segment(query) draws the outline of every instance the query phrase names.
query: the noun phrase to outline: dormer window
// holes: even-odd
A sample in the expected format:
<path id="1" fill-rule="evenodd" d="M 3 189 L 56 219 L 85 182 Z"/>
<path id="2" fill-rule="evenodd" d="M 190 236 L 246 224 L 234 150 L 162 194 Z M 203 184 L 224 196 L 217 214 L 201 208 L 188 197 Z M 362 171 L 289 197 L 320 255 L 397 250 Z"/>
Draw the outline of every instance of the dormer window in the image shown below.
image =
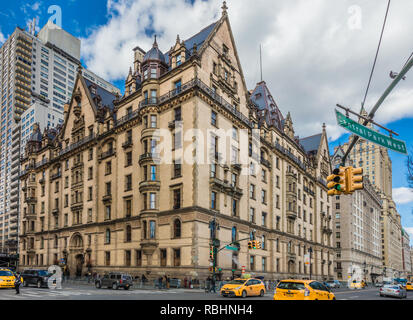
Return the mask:
<path id="1" fill-rule="evenodd" d="M 144 79 L 147 79 L 148 77 L 148 69 L 144 70 Z"/>
<path id="2" fill-rule="evenodd" d="M 224 56 L 227 56 L 229 52 L 229 51 L 228 47 L 224 44 L 223 45 L 223 52 Z"/>
<path id="3" fill-rule="evenodd" d="M 176 56 L 176 66 L 177 66 L 181 65 L 182 61 L 181 63 L 181 54 L 180 54 Z"/>

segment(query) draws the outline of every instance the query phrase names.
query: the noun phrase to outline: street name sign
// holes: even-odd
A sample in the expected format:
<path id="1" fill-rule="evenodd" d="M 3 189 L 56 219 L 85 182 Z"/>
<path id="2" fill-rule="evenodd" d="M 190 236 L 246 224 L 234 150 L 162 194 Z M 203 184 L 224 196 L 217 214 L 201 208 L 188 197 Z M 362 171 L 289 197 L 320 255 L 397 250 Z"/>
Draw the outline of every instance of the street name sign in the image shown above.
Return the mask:
<path id="1" fill-rule="evenodd" d="M 337 123 L 342 127 L 351 132 L 355 134 L 361 138 L 365 139 L 389 149 L 393 150 L 393 151 L 407 155 L 407 149 L 406 145 L 404 141 L 398 140 L 375 131 L 362 125 L 355 121 L 347 117 L 338 111 L 336 110 Z"/>
<path id="2" fill-rule="evenodd" d="M 239 250 L 238 247 L 235 247 L 227 245 L 227 246 L 224 247 L 229 250 L 238 251 Z"/>

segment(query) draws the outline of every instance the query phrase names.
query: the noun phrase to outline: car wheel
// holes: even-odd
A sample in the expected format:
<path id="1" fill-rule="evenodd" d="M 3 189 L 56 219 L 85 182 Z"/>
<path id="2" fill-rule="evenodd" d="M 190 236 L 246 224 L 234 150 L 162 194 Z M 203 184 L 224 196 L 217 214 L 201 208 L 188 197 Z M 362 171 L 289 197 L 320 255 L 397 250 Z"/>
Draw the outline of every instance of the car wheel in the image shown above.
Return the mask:
<path id="1" fill-rule="evenodd" d="M 247 296 L 247 292 L 244 290 L 242 293 L 242 298 L 246 298 Z"/>
<path id="2" fill-rule="evenodd" d="M 101 283 L 100 282 L 96 282 L 96 285 L 95 283 L 96 288 L 101 289 Z"/>
<path id="3" fill-rule="evenodd" d="M 112 289 L 114 290 L 118 290 L 118 284 L 117 283 L 113 283 L 112 285 Z"/>
<path id="4" fill-rule="evenodd" d="M 37 288 L 41 288 L 42 287 L 42 283 L 39 279 L 39 281 L 37 281 Z"/>
<path id="5" fill-rule="evenodd" d="M 264 297 L 265 292 L 263 291 L 265 290 L 261 290 L 260 293 L 260 297 Z"/>

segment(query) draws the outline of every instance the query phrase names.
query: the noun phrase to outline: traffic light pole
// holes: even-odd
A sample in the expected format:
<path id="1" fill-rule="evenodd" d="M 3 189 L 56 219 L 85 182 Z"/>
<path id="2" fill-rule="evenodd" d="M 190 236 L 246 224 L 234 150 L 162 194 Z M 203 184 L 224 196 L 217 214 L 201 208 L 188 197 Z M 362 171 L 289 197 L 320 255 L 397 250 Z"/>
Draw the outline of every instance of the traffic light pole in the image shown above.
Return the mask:
<path id="1" fill-rule="evenodd" d="M 391 84 L 386 90 L 380 98 L 371 111 L 368 116 L 368 120 L 365 120 L 363 124 L 364 126 L 366 125 L 373 119 L 376 112 L 381 105 L 387 97 L 395 87 L 403 78 L 412 67 L 413 65 L 413 58 L 411 58 L 409 62 L 404 66 L 402 70 L 399 74 L 394 80 Z M 342 159 L 342 166 L 345 166 L 345 162 L 352 149 L 355 145 L 359 139 L 359 137 L 355 136 L 352 141 L 350 145 Z"/>

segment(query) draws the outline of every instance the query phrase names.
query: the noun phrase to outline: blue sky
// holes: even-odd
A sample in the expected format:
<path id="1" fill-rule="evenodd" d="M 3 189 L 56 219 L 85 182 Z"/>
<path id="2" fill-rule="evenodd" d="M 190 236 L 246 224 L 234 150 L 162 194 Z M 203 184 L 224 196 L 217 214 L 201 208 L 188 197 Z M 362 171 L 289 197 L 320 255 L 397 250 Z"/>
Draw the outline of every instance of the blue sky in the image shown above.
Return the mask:
<path id="1" fill-rule="evenodd" d="M 264 77 L 281 111 L 285 116 L 290 110 L 296 131 L 301 137 L 318 133 L 325 121 L 331 140 L 331 153 L 335 146 L 346 141 L 347 136 L 335 123 L 334 108 L 337 102 L 358 111 L 364 92 L 378 41 L 387 1 L 377 0 L 370 3 L 363 0 L 317 1 L 285 0 L 272 1 L 256 0 L 253 7 L 247 0 L 227 0 L 232 27 L 248 88 L 252 89 L 259 80 L 259 44 L 263 49 Z M 62 10 L 62 27 L 71 34 L 82 39 L 82 63 L 123 90 L 124 79 L 132 63 L 132 48 L 138 45 L 145 50 L 150 49 L 154 32 L 159 35 L 158 42 L 162 50 L 167 51 L 175 41 L 177 32 L 184 40 L 220 17 L 222 0 L 203 1 L 199 0 L 50 0 L 28 1 L 14 0 L 1 3 L 0 12 L 0 43 L 13 32 L 15 26 L 26 27 L 28 20 L 37 17 L 39 27 L 43 26 L 51 15 L 47 12 L 50 5 L 59 5 Z M 390 70 L 399 71 L 413 49 L 411 39 L 413 4 L 410 0 L 400 0 L 391 4 L 387 26 L 366 106 L 368 112 L 392 80 L 387 76 Z M 377 114 L 378 121 L 400 134 L 400 139 L 407 142 L 409 149 L 413 150 L 413 70 L 411 70 L 406 81 L 401 82 Z M 405 156 L 390 151 L 393 167 L 393 189 L 407 187 Z M 402 217 L 402 224 L 413 235 L 413 198 L 405 192 L 396 205 Z"/>

